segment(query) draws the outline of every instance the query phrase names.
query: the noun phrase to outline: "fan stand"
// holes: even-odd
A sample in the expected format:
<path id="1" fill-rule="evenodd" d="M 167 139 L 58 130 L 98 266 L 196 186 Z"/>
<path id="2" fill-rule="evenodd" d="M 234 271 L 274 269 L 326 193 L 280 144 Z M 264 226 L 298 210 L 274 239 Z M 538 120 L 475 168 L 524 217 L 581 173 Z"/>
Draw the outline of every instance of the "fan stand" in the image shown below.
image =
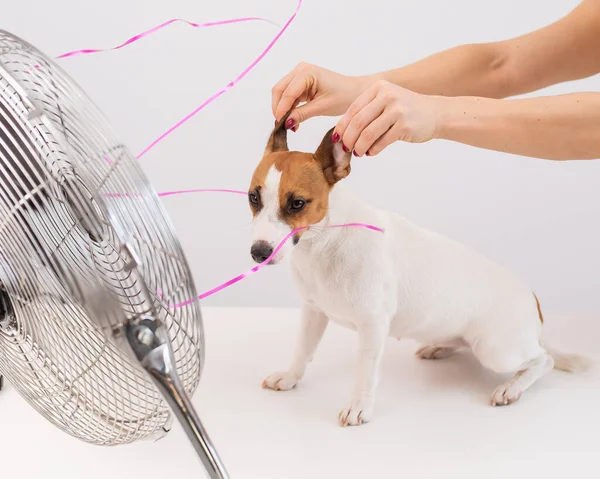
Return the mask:
<path id="1" fill-rule="evenodd" d="M 122 331 L 134 354 L 141 365 L 148 373 L 164 397 L 182 426 L 211 479 L 227 479 L 228 475 L 221 460 L 177 374 L 175 367 L 175 360 L 166 327 L 161 323 L 150 316 L 146 316 L 134 321 L 127 321 Z"/>
<path id="2" fill-rule="evenodd" d="M 175 359 L 166 324 L 158 319 L 153 307 L 147 313 L 128 317 L 116 325 L 111 326 L 113 339 L 122 350 L 128 352 L 132 360 L 137 361 L 150 377 L 164 398 L 185 432 L 203 465 L 210 479 L 228 479 L 229 476 L 180 379 L 175 366 Z M 83 299 L 89 311 L 104 324 L 111 324 L 101 320 L 120 316 L 120 307 L 113 296 L 97 284 L 88 283 L 82 288 Z M 126 268 L 131 271 L 138 265 L 134 255 Z M 125 251 L 131 251 L 126 246 Z"/>

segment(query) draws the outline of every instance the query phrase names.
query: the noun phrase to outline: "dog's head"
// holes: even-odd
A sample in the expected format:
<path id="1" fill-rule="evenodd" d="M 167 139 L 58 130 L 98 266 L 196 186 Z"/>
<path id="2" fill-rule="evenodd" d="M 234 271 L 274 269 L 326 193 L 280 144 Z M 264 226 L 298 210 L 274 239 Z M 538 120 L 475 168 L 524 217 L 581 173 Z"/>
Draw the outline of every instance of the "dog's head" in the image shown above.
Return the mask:
<path id="1" fill-rule="evenodd" d="M 283 238 L 297 228 L 306 227 L 317 224 L 325 218 L 329 205 L 329 195 L 334 185 L 350 173 L 351 153 L 344 152 L 341 142 L 333 144 L 332 139 L 333 128 L 326 134 L 315 153 L 308 153 L 289 151 L 287 143 L 287 132 L 284 126 L 287 119 L 287 114 L 275 127 L 270 137 L 262 159 L 254 172 L 248 195 L 249 202 L 253 217 L 253 228 L 251 254 L 254 260 L 259 263 L 264 262 Z M 294 234 L 292 245 L 288 242 L 272 260 L 270 264 L 278 263 L 300 239 L 305 230 Z"/>

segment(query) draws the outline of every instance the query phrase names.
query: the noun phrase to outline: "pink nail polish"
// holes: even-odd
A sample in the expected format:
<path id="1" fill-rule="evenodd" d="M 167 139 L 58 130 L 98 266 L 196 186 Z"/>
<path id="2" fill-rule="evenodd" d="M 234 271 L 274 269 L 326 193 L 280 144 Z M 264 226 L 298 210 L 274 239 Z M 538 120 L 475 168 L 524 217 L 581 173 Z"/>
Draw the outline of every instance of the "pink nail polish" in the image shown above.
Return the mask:
<path id="1" fill-rule="evenodd" d="M 287 120 L 285 125 L 286 129 L 291 129 L 293 128 L 295 124 L 295 120 L 291 118 Z"/>
<path id="2" fill-rule="evenodd" d="M 342 145 L 342 148 L 345 153 L 348 153 L 349 151 L 349 149 L 344 145 Z"/>
<path id="3" fill-rule="evenodd" d="M 336 132 L 334 132 L 332 136 L 332 143 L 337 143 L 340 139 L 340 137 L 338 133 Z"/>
<path id="4" fill-rule="evenodd" d="M 297 126 L 293 126 L 291 129 L 292 132 L 296 132 L 297 130 Z"/>

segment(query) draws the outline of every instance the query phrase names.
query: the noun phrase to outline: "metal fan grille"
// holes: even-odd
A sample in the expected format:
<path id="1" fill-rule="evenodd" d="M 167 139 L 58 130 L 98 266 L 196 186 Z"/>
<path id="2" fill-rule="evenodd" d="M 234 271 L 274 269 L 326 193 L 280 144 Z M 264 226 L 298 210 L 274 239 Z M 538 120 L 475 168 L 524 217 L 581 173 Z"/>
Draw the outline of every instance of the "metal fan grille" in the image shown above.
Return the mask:
<path id="1" fill-rule="evenodd" d="M 153 311 L 168 327 L 180 378 L 189 395 L 196 391 L 203 363 L 204 340 L 200 310 L 197 301 L 178 308 L 171 307 L 197 295 L 184 255 L 158 198 L 130 152 L 116 139 L 100 112 L 64 72 L 35 48 L 10 34 L 0 31 L 0 293 L 7 305 L 0 307 L 0 371 L 31 405 L 60 428 L 78 438 L 95 444 L 114 445 L 159 435 L 169 419 L 169 409 L 146 373 L 108 339 L 112 325 L 100 323 L 79 295 L 79 277 L 111 292 L 118 300 L 123 316 L 116 321 Z"/>

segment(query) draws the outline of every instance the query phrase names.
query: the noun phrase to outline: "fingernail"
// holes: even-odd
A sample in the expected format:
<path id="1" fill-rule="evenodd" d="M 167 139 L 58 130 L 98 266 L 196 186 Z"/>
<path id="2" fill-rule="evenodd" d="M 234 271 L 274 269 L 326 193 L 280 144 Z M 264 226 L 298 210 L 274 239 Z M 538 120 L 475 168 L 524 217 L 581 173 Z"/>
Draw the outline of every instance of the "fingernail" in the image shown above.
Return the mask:
<path id="1" fill-rule="evenodd" d="M 340 139 L 340 137 L 338 133 L 336 132 L 334 132 L 332 136 L 332 143 L 337 143 Z"/>
<path id="2" fill-rule="evenodd" d="M 297 126 L 293 126 L 291 129 L 291 131 L 296 132 L 297 130 Z"/>
<path id="3" fill-rule="evenodd" d="M 349 149 L 344 145 L 342 145 L 343 151 L 346 153 L 350 152 L 349 151 Z"/>
<path id="4" fill-rule="evenodd" d="M 359 157 L 359 155 L 355 152 L 357 151 L 353 150 L 353 154 L 355 157 Z"/>
<path id="5" fill-rule="evenodd" d="M 295 120 L 291 118 L 287 120 L 285 125 L 286 129 L 292 129 L 292 128 L 295 124 Z"/>
<path id="6" fill-rule="evenodd" d="M 366 156 L 371 156 L 370 152 L 368 150 L 366 153 Z"/>

